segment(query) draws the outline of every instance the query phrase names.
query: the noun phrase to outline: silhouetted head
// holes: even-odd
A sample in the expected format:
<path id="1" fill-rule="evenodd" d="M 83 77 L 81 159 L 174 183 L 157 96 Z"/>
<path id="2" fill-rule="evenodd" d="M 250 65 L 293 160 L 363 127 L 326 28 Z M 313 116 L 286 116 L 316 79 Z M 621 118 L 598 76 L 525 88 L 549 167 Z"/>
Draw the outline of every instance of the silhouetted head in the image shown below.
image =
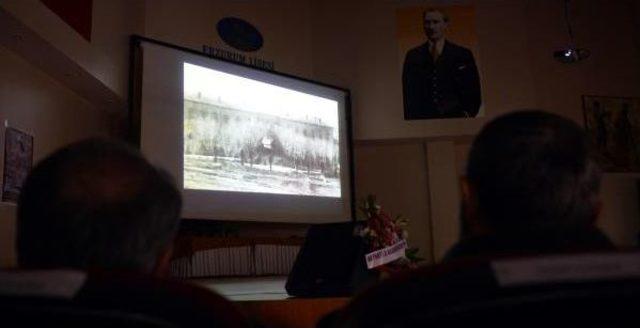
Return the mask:
<path id="1" fill-rule="evenodd" d="M 55 152 L 37 165 L 25 181 L 18 204 L 17 227 L 17 242 L 18 260 L 21 267 L 42 269 L 55 268 L 130 270 L 150 273 L 157 269 L 159 263 L 168 258 L 171 242 L 177 229 L 182 198 L 169 175 L 150 164 L 138 151 L 118 142 L 98 139 L 91 139 L 73 144 Z"/>
<path id="2" fill-rule="evenodd" d="M 523 111 L 507 114 L 496 119 L 485 126 L 474 141 L 469 155 L 466 178 L 463 182 L 463 199 L 465 215 L 471 234 L 528 232 L 533 231 L 566 231 L 592 227 L 600 209 L 598 197 L 601 173 L 591 156 L 586 136 L 582 129 L 574 122 L 556 115 L 540 111 Z"/>

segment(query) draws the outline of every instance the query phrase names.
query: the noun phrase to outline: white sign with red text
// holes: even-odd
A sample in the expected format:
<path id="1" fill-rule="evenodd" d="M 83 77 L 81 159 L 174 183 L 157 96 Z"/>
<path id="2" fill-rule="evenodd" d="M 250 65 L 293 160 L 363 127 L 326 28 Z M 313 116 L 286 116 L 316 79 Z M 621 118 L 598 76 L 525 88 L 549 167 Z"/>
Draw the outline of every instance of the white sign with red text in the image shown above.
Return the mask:
<path id="1" fill-rule="evenodd" d="M 406 240 L 400 240 L 400 241 L 392 245 L 370 253 L 366 254 L 365 257 L 368 269 L 370 269 L 389 263 L 398 259 L 404 256 L 407 245 Z"/>

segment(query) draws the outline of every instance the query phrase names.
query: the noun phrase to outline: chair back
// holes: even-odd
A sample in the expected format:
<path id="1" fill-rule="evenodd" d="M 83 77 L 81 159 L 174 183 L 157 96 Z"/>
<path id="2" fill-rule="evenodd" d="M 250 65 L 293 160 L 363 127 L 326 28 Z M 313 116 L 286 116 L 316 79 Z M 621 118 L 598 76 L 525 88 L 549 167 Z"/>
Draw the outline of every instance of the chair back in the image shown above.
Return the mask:
<path id="1" fill-rule="evenodd" d="M 248 327 L 248 322 L 241 312 L 233 303 L 214 293 L 202 288 L 179 281 L 156 278 L 142 275 L 99 272 L 86 274 L 75 271 L 67 272 L 53 271 L 18 271 L 0 273 L 0 316 L 3 327 L 69 326 L 106 327 L 147 327 L 151 328 L 172 327 Z"/>
<path id="2" fill-rule="evenodd" d="M 521 259 L 508 259 L 493 261 L 455 262 L 417 270 L 388 280 L 356 297 L 350 305 L 337 316 L 334 327 L 453 327 L 473 326 L 498 328 L 505 327 L 636 327 L 640 325 L 640 253 L 614 253 L 608 254 L 561 255 Z"/>

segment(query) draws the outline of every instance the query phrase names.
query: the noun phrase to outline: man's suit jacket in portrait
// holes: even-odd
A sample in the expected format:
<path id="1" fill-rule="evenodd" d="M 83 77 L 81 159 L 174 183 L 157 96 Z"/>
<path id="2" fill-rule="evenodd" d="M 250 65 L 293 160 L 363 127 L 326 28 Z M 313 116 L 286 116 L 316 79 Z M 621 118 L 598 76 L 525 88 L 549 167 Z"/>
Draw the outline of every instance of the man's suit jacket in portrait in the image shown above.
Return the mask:
<path id="1" fill-rule="evenodd" d="M 479 75 L 471 50 L 446 41 L 441 53 L 434 61 L 429 49 L 429 42 L 408 51 L 403 66 L 403 91 L 405 119 L 420 119 L 466 117 L 476 117 L 481 104 L 481 97 Z"/>

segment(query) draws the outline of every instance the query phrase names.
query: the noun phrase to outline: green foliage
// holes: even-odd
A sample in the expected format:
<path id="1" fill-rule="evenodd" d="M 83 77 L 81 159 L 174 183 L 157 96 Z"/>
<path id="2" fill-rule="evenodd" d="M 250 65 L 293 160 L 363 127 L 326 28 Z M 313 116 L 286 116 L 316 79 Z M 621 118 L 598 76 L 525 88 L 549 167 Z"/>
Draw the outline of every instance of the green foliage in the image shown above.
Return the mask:
<path id="1" fill-rule="evenodd" d="M 415 247 L 413 248 L 407 248 L 405 252 L 405 257 L 412 263 L 416 263 L 422 261 L 426 260 L 425 259 L 418 256 L 419 248 Z"/>

